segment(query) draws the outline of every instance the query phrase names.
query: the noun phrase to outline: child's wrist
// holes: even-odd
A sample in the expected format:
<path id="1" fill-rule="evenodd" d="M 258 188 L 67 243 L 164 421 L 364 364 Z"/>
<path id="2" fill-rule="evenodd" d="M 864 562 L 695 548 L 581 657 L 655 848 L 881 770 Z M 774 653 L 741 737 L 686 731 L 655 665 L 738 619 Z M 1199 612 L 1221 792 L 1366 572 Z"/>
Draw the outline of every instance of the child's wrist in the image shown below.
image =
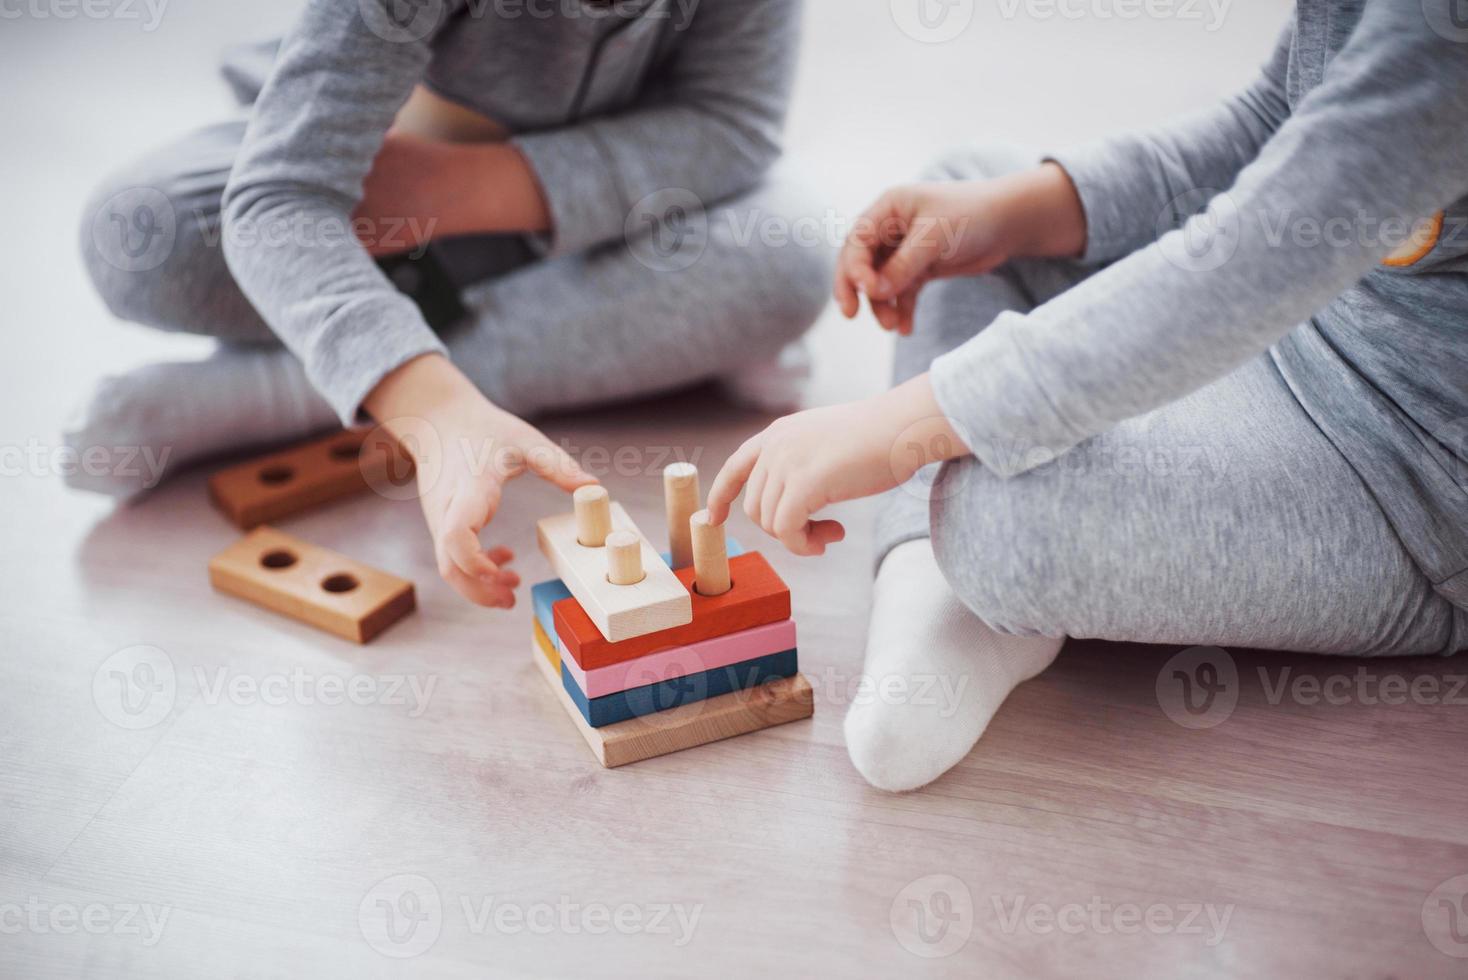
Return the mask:
<path id="1" fill-rule="evenodd" d="M 878 407 L 881 414 L 893 421 L 894 459 L 899 454 L 913 462 L 913 472 L 925 465 L 969 455 L 971 451 L 953 422 L 942 410 L 933 391 L 930 375 L 926 372 L 895 387 L 880 397 L 885 402 Z"/>
<path id="2" fill-rule="evenodd" d="M 1010 218 L 1006 223 L 1012 229 L 1010 255 L 1035 258 L 1080 258 L 1086 247 L 1086 219 L 1079 195 L 1068 174 L 1058 163 L 1047 161 L 1035 169 L 1003 179 L 1010 183 L 1004 206 Z"/>

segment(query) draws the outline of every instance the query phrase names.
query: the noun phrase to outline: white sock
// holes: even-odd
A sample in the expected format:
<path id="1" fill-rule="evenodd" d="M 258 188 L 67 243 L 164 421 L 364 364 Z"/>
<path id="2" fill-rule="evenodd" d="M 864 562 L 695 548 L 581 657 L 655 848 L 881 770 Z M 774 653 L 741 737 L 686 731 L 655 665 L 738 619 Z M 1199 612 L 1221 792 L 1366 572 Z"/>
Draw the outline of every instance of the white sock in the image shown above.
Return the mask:
<path id="1" fill-rule="evenodd" d="M 873 786 L 895 792 L 915 789 L 937 778 L 964 758 L 982 735 L 996 711 L 1015 686 L 1040 672 L 1054 660 L 1062 644 L 1060 639 L 1002 634 L 990 629 L 959 600 L 939 570 L 929 539 L 918 539 L 894 547 L 883 560 L 875 582 L 863 682 L 845 718 L 845 732 L 852 763 Z"/>
<path id="2" fill-rule="evenodd" d="M 298 360 L 286 350 L 277 348 L 223 348 L 203 361 L 151 364 L 123 375 L 104 378 L 62 433 L 65 444 L 76 452 L 77 463 L 64 478 L 69 486 L 122 498 L 136 496 L 189 462 L 225 452 L 298 439 L 339 425 L 334 412 L 311 387 Z"/>

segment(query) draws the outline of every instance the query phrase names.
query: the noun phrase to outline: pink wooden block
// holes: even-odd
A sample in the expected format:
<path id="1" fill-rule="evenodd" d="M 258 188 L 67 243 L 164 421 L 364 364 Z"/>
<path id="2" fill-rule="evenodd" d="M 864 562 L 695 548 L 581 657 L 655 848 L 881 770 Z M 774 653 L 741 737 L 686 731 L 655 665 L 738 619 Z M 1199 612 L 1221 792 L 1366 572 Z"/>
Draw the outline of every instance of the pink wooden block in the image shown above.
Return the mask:
<path id="1" fill-rule="evenodd" d="M 796 623 L 787 619 L 687 645 L 665 649 L 645 656 L 599 668 L 584 671 L 571 656 L 562 656 L 562 664 L 589 699 L 726 666 L 774 653 L 796 648 Z"/>

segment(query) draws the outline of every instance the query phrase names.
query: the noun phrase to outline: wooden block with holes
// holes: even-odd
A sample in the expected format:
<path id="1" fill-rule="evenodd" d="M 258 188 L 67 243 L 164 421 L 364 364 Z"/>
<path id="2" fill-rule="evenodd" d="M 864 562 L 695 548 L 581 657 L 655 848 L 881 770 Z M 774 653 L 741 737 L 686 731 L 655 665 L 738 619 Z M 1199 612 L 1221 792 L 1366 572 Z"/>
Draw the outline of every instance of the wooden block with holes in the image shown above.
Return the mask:
<path id="1" fill-rule="evenodd" d="M 345 431 L 223 469 L 209 478 L 209 494 L 216 505 L 236 526 L 246 530 L 379 485 L 405 486 L 414 477 L 411 463 L 394 441 L 379 429 L 370 434 L 362 431 Z"/>
<path id="2" fill-rule="evenodd" d="M 531 654 L 537 668 L 602 766 L 613 768 L 813 716 L 814 694 L 808 681 L 799 674 L 598 728 L 590 726 L 563 685 L 562 676 L 553 670 L 544 647 L 536 643 Z"/>
<path id="3" fill-rule="evenodd" d="M 540 520 L 537 524 L 538 545 L 596 630 L 609 640 L 622 641 L 689 623 L 693 616 L 688 591 L 620 505 L 603 501 L 609 514 L 609 533 L 596 545 L 582 544 L 578 538 L 577 513 L 566 513 Z M 613 584 L 609 577 L 608 556 L 614 549 L 616 532 L 635 534 L 635 560 L 640 562 L 643 577 L 632 584 Z M 607 539 L 614 540 L 613 549 L 609 549 Z"/>
<path id="4" fill-rule="evenodd" d="M 209 564 L 210 581 L 214 588 L 355 642 L 364 644 L 415 608 L 413 583 L 270 528 L 260 526 L 214 557 Z"/>

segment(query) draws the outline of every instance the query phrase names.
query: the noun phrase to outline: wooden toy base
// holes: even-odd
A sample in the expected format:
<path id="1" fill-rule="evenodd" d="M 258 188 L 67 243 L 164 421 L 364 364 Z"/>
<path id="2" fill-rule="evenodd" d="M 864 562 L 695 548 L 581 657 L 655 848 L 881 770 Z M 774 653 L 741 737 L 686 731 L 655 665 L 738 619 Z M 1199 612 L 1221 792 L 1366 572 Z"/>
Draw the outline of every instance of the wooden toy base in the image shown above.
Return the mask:
<path id="1" fill-rule="evenodd" d="M 800 674 L 643 717 L 626 720 L 600 728 L 591 728 L 565 689 L 560 674 L 553 670 L 541 643 L 532 640 L 532 661 L 603 767 L 612 768 L 813 716 L 813 691 L 808 681 Z"/>

